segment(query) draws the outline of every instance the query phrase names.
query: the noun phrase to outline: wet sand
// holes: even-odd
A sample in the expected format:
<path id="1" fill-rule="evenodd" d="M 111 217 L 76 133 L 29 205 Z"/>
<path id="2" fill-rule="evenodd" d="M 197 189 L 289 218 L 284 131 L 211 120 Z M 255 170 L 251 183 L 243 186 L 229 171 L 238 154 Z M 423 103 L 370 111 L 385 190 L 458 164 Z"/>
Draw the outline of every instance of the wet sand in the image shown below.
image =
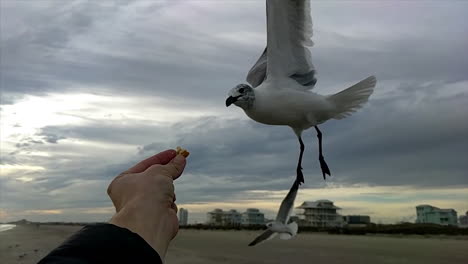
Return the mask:
<path id="1" fill-rule="evenodd" d="M 215 231 L 181 230 L 172 244 L 166 258 L 166 263 L 172 264 L 189 263 L 300 263 L 390 263 L 422 263 L 426 264 L 437 263 L 468 263 L 468 239 L 464 237 L 432 237 L 428 238 L 420 236 L 352 236 L 311 233 L 301 233 L 295 239 L 288 241 L 275 239 L 253 247 L 247 247 L 248 243 L 258 235 L 260 231 Z M 0 263 L 4 264 L 25 263 L 23 264 L 36 263 L 51 250 L 57 246 L 74 232 L 80 229 L 80 226 L 43 226 L 24 225 L 0 233 Z"/>

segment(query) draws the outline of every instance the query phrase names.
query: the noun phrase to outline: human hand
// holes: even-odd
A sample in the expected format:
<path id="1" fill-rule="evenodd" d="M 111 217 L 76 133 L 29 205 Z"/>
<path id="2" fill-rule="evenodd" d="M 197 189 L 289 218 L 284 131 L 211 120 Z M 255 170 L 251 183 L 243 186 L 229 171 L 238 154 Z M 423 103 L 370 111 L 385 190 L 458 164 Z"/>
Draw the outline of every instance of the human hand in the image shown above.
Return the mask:
<path id="1" fill-rule="evenodd" d="M 147 159 L 142 161 L 133 167 L 116 177 L 108 187 L 107 191 L 116 209 L 116 213 L 110 221 L 110 223 L 127 229 L 139 235 L 158 252 L 163 260 L 170 242 L 178 232 L 177 206 L 175 204 L 175 197 L 173 181 L 181 175 L 186 165 L 186 159 L 181 155 L 177 155 L 175 150 L 166 150 Z"/>

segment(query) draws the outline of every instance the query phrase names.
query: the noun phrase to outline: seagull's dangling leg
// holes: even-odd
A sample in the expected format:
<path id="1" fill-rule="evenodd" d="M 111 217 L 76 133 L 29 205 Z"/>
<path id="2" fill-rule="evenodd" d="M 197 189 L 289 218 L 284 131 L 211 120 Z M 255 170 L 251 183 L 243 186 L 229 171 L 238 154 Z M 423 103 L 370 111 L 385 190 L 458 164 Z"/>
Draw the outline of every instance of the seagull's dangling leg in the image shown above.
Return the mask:
<path id="1" fill-rule="evenodd" d="M 297 176 L 296 180 L 297 180 L 299 184 L 302 183 L 304 183 L 304 177 L 302 171 L 302 164 L 301 166 L 303 154 L 305 147 L 303 142 L 301 136 L 298 136 L 299 141 L 300 145 L 300 153 L 297 168 Z"/>
<path id="2" fill-rule="evenodd" d="M 317 132 L 317 136 L 319 141 L 319 159 L 322 172 L 324 180 L 326 178 L 327 173 L 330 177 L 331 176 L 330 169 L 329 169 L 327 164 L 324 159 L 322 152 L 322 134 L 318 127 L 316 126 L 314 126 Z"/>

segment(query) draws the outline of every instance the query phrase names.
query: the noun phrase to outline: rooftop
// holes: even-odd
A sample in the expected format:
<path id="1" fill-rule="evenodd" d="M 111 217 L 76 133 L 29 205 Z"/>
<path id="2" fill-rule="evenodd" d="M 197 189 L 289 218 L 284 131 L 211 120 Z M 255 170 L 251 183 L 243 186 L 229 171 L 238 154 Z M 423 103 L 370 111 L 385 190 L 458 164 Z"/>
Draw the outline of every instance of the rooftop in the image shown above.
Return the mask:
<path id="1" fill-rule="evenodd" d="M 310 201 L 306 201 L 302 203 L 299 207 L 296 208 L 301 209 L 310 209 L 314 208 L 333 209 L 342 209 L 334 205 L 332 201 L 323 199 L 324 200 Z"/>
<path id="2" fill-rule="evenodd" d="M 430 209 L 435 210 L 441 212 L 456 212 L 455 210 L 451 208 L 443 209 L 433 206 L 427 204 L 423 204 L 421 205 L 417 205 L 416 208 L 432 208 Z"/>
<path id="3" fill-rule="evenodd" d="M 420 204 L 422 205 L 417 205 L 416 208 L 421 207 L 429 207 L 439 209 L 437 207 L 426 204 Z"/>
<path id="4" fill-rule="evenodd" d="M 231 209 L 227 211 L 222 210 L 224 209 L 217 208 L 212 211 L 207 212 L 207 214 L 212 214 L 216 215 L 223 214 L 227 215 L 228 214 L 241 214 L 240 212 L 235 209 Z M 255 208 L 249 208 L 243 213 L 245 214 L 249 214 L 253 213 L 258 214 L 260 213 L 263 214 L 259 209 Z"/>

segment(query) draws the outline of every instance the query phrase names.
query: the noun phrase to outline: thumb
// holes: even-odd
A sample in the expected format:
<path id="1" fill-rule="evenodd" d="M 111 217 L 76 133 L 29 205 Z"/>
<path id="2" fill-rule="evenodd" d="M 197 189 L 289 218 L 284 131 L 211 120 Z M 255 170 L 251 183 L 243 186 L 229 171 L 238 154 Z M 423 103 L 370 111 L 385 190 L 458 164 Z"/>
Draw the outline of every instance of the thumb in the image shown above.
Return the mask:
<path id="1" fill-rule="evenodd" d="M 167 176 L 169 176 L 174 180 L 178 178 L 182 173 L 186 165 L 186 161 L 185 157 L 179 154 L 167 164 L 161 166 L 162 170 L 167 173 Z"/>

